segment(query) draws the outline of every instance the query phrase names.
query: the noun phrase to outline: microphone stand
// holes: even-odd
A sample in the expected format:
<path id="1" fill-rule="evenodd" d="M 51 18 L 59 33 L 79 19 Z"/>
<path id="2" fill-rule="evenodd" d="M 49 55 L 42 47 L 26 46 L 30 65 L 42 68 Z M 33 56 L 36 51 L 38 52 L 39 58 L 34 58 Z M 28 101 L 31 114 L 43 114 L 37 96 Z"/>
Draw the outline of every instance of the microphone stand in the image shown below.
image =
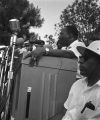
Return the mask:
<path id="1" fill-rule="evenodd" d="M 10 87 L 10 83 L 13 78 L 13 64 L 14 60 L 15 46 L 17 38 L 17 34 L 16 33 L 13 35 L 12 48 L 12 53 L 10 63 L 10 67 L 8 73 L 8 82 L 7 95 L 9 94 Z"/>
<path id="2" fill-rule="evenodd" d="M 8 47 L 6 47 L 1 50 L 3 50 L 1 63 L 1 67 L 0 80 L 0 98 L 1 96 L 0 100 L 1 98 L 0 103 L 0 116 L 1 114 L 5 108 L 6 102 L 7 100 L 6 99 L 7 95 L 6 97 L 7 82 L 7 77 L 9 62 L 9 49 L 11 48 Z"/>
<path id="3" fill-rule="evenodd" d="M 10 26 L 12 31 L 13 31 L 13 34 L 11 35 L 10 44 L 7 49 L 4 53 L 4 60 L 3 58 L 4 64 L 3 66 L 3 62 L 2 63 L 3 67 L 4 65 L 3 70 L 2 68 L 1 71 L 2 71 L 1 74 L 1 82 L 2 88 L 1 86 L 2 92 L 2 100 L 4 95 L 5 97 L 4 101 L 5 103 L 3 106 L 2 111 L 0 111 L 1 114 L 3 112 L 4 113 L 3 118 L 3 120 L 10 120 L 10 118 L 12 105 L 11 101 L 12 103 L 12 91 L 13 81 L 14 75 L 13 77 L 14 72 L 13 70 L 14 66 L 13 68 L 14 62 L 14 57 L 15 49 L 17 41 L 17 36 L 18 32 L 20 29 L 19 24 L 19 20 L 15 19 L 12 19 L 8 22 L 10 22 Z"/>
<path id="4" fill-rule="evenodd" d="M 11 91 L 13 76 L 13 72 L 14 74 L 13 70 L 14 56 L 15 51 L 15 47 L 17 39 L 17 32 L 16 32 L 12 35 L 11 39 L 10 44 L 11 51 L 12 49 L 11 54 L 10 63 L 8 64 L 10 64 L 7 78 L 8 79 L 7 82 L 7 94 L 6 92 L 7 99 L 5 111 L 4 120 L 9 120 L 10 115 L 9 111 L 11 111 L 10 108 L 10 101 L 11 93 L 10 95 Z"/>

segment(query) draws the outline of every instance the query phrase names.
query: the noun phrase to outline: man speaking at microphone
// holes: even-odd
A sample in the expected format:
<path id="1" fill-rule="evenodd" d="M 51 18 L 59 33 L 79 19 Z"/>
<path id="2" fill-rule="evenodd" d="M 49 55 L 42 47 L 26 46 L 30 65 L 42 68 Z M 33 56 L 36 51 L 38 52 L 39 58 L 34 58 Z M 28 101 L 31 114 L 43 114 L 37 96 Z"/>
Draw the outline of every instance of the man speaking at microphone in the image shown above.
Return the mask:
<path id="1" fill-rule="evenodd" d="M 79 41 L 78 38 L 78 31 L 76 27 L 77 26 L 69 25 L 61 29 L 58 42 L 57 41 L 57 45 L 58 49 L 45 49 L 45 47 L 38 48 L 35 50 L 27 54 L 24 58 L 25 59 L 29 57 L 31 57 L 30 61 L 30 65 L 33 66 L 34 66 L 35 61 L 37 63 L 38 63 L 41 57 L 44 56 L 60 57 L 74 59 L 80 58 L 78 57 L 82 55 L 77 51 L 76 47 L 80 45 L 81 46 L 85 46 L 85 44 L 84 43 Z M 77 76 L 76 74 L 76 79 L 78 79 L 82 77 L 84 77 L 80 75 L 79 65 L 78 63 Z M 63 47 L 65 47 L 65 49 L 60 49 Z"/>
<path id="2" fill-rule="evenodd" d="M 80 73 L 85 77 L 81 79 L 76 81 L 72 86 L 70 91 L 69 94 L 68 98 L 64 104 L 64 106 L 67 110 L 64 117 L 63 116 L 62 120 L 100 120 L 100 41 L 97 41 L 97 40 L 93 42 L 87 47 L 78 46 L 77 49 L 82 55 L 80 58 Z"/>

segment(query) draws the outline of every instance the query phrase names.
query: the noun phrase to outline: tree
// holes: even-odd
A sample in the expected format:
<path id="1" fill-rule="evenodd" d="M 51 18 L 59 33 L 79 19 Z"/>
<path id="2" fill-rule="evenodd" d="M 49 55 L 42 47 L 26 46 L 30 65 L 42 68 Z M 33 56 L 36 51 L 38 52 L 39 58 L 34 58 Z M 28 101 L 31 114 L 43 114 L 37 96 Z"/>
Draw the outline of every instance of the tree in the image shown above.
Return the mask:
<path id="1" fill-rule="evenodd" d="M 29 3 L 29 1 L 27 0 L 0 0 L 0 2 L 2 5 L 3 10 L 4 10 L 5 15 L 4 19 L 5 18 L 1 24 L 3 24 L 4 21 L 7 21 L 5 22 L 6 24 L 3 31 L 7 31 L 9 34 L 11 31 L 9 27 L 9 20 L 15 18 L 19 20 L 20 20 L 21 33 L 20 31 L 21 34 L 25 33 L 23 34 L 28 34 L 28 30 L 29 26 L 32 26 L 41 27 L 42 23 L 43 25 L 44 20 L 45 19 L 41 18 L 40 9 L 38 7 L 34 7 L 34 5 Z M 4 41 L 4 43 L 8 41 L 6 39 L 2 41 Z M 1 20 L 1 16 L 0 18 Z"/>
<path id="2" fill-rule="evenodd" d="M 41 27 L 41 26 L 44 21 L 43 17 L 42 19 L 40 13 L 40 8 L 39 10 L 38 6 L 35 8 L 33 3 L 29 4 L 30 5 L 26 8 L 28 9 L 25 9 L 22 16 L 21 15 L 21 20 L 23 24 L 30 23 L 31 26 Z"/>
<path id="3" fill-rule="evenodd" d="M 60 18 L 60 24 L 59 22 L 56 26 L 56 29 L 60 28 L 60 29 L 64 27 L 64 26 L 68 24 L 68 25 L 72 24 L 70 25 L 75 25 L 79 31 L 80 32 L 79 35 L 80 40 L 81 40 L 87 44 L 88 44 L 88 41 L 92 32 L 93 35 L 93 33 L 97 27 L 100 21 L 100 6 L 98 4 L 98 0 L 74 0 L 76 1 L 72 3 L 74 4 L 68 6 L 63 10 L 61 15 Z"/>

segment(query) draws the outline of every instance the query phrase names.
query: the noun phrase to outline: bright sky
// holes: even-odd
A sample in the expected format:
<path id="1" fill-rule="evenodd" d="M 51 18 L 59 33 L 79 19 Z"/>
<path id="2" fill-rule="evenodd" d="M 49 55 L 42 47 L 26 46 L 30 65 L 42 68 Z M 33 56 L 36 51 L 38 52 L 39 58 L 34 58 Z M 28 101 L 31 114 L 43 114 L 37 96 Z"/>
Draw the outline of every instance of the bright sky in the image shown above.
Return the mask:
<path id="1" fill-rule="evenodd" d="M 44 35 L 47 34 L 49 35 L 52 34 L 54 35 L 55 31 L 54 28 L 54 24 L 58 23 L 60 19 L 59 17 L 60 17 L 62 11 L 66 8 L 68 4 L 72 3 L 73 0 L 28 0 L 31 2 L 36 6 L 38 6 L 41 10 L 41 16 L 45 19 L 44 23 L 41 28 L 39 28 L 38 32 L 42 39 L 43 39 Z"/>

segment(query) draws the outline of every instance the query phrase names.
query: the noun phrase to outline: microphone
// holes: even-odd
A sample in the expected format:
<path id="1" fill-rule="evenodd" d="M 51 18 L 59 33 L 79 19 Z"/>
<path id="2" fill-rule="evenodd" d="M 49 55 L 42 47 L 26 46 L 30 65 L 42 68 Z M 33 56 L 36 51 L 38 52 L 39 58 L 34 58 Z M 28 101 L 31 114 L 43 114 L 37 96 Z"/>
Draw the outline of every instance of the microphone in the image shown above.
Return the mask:
<path id="1" fill-rule="evenodd" d="M 88 108 L 92 110 L 95 110 L 95 107 L 91 102 L 90 100 L 89 102 L 87 102 L 81 112 L 82 114 L 84 112 L 86 108 Z"/>
<path id="2" fill-rule="evenodd" d="M 18 19 L 13 19 L 9 20 L 11 30 L 15 32 L 19 31 L 20 29 L 20 24 Z"/>

